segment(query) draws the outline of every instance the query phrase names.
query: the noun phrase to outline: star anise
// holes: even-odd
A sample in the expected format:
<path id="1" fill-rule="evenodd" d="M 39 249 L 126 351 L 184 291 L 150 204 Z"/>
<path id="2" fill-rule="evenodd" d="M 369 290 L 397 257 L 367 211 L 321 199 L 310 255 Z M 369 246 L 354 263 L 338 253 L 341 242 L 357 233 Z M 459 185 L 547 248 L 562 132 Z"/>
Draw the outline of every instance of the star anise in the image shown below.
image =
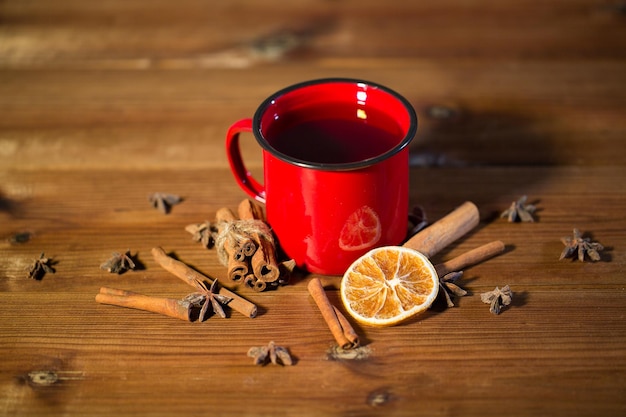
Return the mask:
<path id="1" fill-rule="evenodd" d="M 164 214 L 168 214 L 173 206 L 181 202 L 182 198 L 176 195 L 158 192 L 149 196 L 149 200 L 153 207 L 159 210 Z"/>
<path id="2" fill-rule="evenodd" d="M 428 222 L 425 211 L 421 206 L 417 205 L 413 207 L 412 211 L 408 216 L 411 227 L 409 231 L 409 236 L 411 236 L 423 229 L 428 225 Z"/>
<path id="3" fill-rule="evenodd" d="M 246 354 L 250 357 L 254 358 L 254 365 L 264 365 L 270 362 L 275 365 L 281 364 L 287 366 L 293 365 L 293 361 L 287 349 L 281 346 L 276 345 L 274 341 L 270 341 L 267 346 L 251 347 Z"/>
<path id="4" fill-rule="evenodd" d="M 46 273 L 55 273 L 55 270 L 52 265 L 52 258 L 45 257 L 45 255 L 42 251 L 39 258 L 33 261 L 32 265 L 28 268 L 28 277 L 37 280 L 41 280 Z"/>
<path id="5" fill-rule="evenodd" d="M 111 258 L 102 264 L 101 264 L 100 268 L 111 273 L 121 274 L 128 270 L 133 270 L 136 266 L 130 254 L 130 250 L 123 253 L 114 252 Z"/>
<path id="6" fill-rule="evenodd" d="M 590 238 L 583 238 L 579 230 L 575 228 L 573 231 L 573 237 L 564 237 L 560 239 L 565 246 L 560 256 L 559 260 L 566 258 L 577 258 L 579 261 L 584 262 L 586 254 L 592 261 L 599 261 L 601 258 L 599 252 L 605 248 L 599 242 L 592 242 Z"/>
<path id="7" fill-rule="evenodd" d="M 461 270 L 457 272 L 451 272 L 439 278 L 439 285 L 441 290 L 445 296 L 448 307 L 455 307 L 450 294 L 460 297 L 467 295 L 467 291 L 458 286 L 455 282 L 462 277 L 463 273 Z"/>
<path id="8" fill-rule="evenodd" d="M 515 222 L 519 221 L 526 222 L 534 222 L 534 219 L 532 215 L 536 210 L 536 206 L 532 204 L 526 204 L 527 198 L 526 194 L 519 199 L 519 200 L 512 202 L 510 207 L 506 210 L 501 213 L 501 218 L 506 217 L 509 222 Z"/>
<path id="9" fill-rule="evenodd" d="M 187 295 L 184 300 L 190 302 L 193 306 L 201 308 L 198 320 L 202 322 L 207 319 L 207 314 L 209 310 L 222 318 L 226 318 L 226 315 L 222 306 L 228 304 L 232 299 L 232 298 L 219 294 L 218 281 L 216 278 L 208 288 L 205 282 L 198 280 L 195 281 L 195 285 L 201 291 Z"/>
<path id="10" fill-rule="evenodd" d="M 207 222 L 196 224 L 191 224 L 185 227 L 185 230 L 192 234 L 192 239 L 193 241 L 202 243 L 203 246 L 209 249 L 214 247 L 218 231 L 217 227 L 210 222 L 206 221 Z"/>
<path id="11" fill-rule="evenodd" d="M 503 307 L 511 304 L 512 300 L 513 294 L 508 285 L 507 285 L 501 289 L 497 287 L 492 291 L 486 292 L 481 294 L 481 300 L 485 303 L 490 305 L 490 312 L 496 315 L 500 313 Z"/>

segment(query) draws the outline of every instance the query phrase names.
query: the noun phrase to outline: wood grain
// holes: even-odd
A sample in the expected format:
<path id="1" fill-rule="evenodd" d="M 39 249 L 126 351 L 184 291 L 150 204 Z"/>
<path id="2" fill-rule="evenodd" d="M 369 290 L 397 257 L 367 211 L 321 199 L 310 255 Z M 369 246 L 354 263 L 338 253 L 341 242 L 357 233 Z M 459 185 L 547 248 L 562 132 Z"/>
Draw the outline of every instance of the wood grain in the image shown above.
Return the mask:
<path id="1" fill-rule="evenodd" d="M 272 416 L 482 416 L 496 412 L 516 416 L 623 416 L 626 412 L 626 328 L 625 320 L 626 210 L 626 33 L 623 2 L 598 0 L 497 2 L 492 0 L 390 1 L 170 1 L 0 1 L 0 357 L 0 414 L 15 416 L 179 415 Z M 421 205 L 432 223 L 466 200 L 475 202 L 480 211 L 479 227 L 432 258 L 438 264 L 495 239 L 505 242 L 505 253 L 465 270 L 459 284 L 470 293 L 448 308 L 442 298 L 426 313 L 400 326 L 378 329 L 354 325 L 363 346 L 355 353 L 341 353 L 306 288 L 310 276 L 299 271 L 287 286 L 261 294 L 229 282 L 216 254 L 192 241 L 184 226 L 212 219 L 220 207 L 235 209 L 244 196 L 229 172 L 223 138 L 231 122 L 251 116 L 264 97 L 294 82 L 329 76 L 356 77 L 383 83 L 405 95 L 418 112 L 419 131 L 411 146 L 410 205 Z M 260 310 L 254 320 L 236 313 L 194 324 L 146 312 L 97 304 L 94 299 L 102 285 L 160 297 L 182 298 L 193 289 L 158 266 L 149 251 L 157 246 L 255 303 Z M 600 262 L 559 261 L 563 238 L 577 228 L 605 246 Z M 272 341 L 289 348 L 296 361 L 293 367 L 254 366 L 246 350 Z M 498 214 L 524 194 L 538 209 L 535 223 L 510 224 Z M 513 304 L 496 317 L 480 299 L 480 293 L 509 284 L 514 292 Z M 98 268 L 114 252 L 130 250 L 141 268 L 116 276 Z M 166 216 L 151 207 L 147 197 L 155 191 L 179 194 L 184 200 Z M 38 281 L 26 278 L 26 268 L 43 252 L 54 260 L 55 272 Z M 260 151 L 251 137 L 243 140 L 244 156 L 255 176 L 262 175 Z M 338 276 L 321 278 L 330 301 L 341 309 Z"/>

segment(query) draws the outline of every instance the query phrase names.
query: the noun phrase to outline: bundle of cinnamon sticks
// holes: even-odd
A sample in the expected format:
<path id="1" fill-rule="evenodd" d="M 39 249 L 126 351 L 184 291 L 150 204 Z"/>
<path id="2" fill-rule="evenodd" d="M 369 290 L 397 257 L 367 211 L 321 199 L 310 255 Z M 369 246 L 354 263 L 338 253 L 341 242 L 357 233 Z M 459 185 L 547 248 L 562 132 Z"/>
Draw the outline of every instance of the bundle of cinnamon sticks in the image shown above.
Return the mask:
<path id="1" fill-rule="evenodd" d="M 290 262 L 278 264 L 276 252 L 276 244 L 270 228 L 265 221 L 262 207 L 257 203 L 249 199 L 244 199 L 237 208 L 237 214 L 227 207 L 220 208 L 216 213 L 215 222 L 210 229 L 214 231 L 214 245 L 217 250 L 220 262 L 228 268 L 228 277 L 233 281 L 243 283 L 256 291 L 263 291 L 270 286 L 276 286 L 284 282 L 281 276 L 285 271 L 293 268 Z M 189 225 L 186 229 L 191 233 L 197 232 L 199 225 Z"/>

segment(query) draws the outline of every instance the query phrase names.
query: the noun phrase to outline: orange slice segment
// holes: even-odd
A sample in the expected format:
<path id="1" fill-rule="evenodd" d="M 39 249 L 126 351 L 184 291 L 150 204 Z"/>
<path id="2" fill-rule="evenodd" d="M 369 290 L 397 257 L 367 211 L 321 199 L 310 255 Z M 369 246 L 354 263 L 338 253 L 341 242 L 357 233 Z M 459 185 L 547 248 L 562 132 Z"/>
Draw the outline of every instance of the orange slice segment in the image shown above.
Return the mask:
<path id="1" fill-rule="evenodd" d="M 381 239 L 381 225 L 377 214 L 374 210 L 367 206 L 363 206 L 354 212 L 349 216 L 341 230 L 338 244 L 341 249 L 347 251 L 356 251 L 373 247 Z"/>
<path id="2" fill-rule="evenodd" d="M 426 256 L 416 251 L 402 247 L 382 247 L 371 250 L 352 264 L 342 278 L 340 289 L 342 301 L 348 313 L 361 323 L 376 326 L 388 326 L 397 324 L 426 310 L 434 301 L 437 295 L 439 287 L 438 276 L 434 268 Z"/>

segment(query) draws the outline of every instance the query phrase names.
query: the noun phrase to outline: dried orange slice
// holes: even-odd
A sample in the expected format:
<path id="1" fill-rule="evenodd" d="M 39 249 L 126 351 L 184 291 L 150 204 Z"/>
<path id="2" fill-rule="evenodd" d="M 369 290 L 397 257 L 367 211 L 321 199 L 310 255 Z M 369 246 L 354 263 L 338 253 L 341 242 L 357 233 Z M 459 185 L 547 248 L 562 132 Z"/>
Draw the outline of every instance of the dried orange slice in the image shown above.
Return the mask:
<path id="1" fill-rule="evenodd" d="M 426 310 L 434 301 L 437 295 L 439 287 L 438 276 L 433 266 L 426 256 L 414 250 L 402 247 L 382 247 L 371 250 L 352 264 L 346 272 L 342 279 L 340 289 L 342 301 L 348 313 L 361 323 L 376 326 L 388 326 L 397 324 Z"/>
<path id="2" fill-rule="evenodd" d="M 349 216 L 341 230 L 338 244 L 341 249 L 347 251 L 355 251 L 373 247 L 381 239 L 381 228 L 380 221 L 376 212 L 368 206 L 363 206 L 354 212 Z"/>

